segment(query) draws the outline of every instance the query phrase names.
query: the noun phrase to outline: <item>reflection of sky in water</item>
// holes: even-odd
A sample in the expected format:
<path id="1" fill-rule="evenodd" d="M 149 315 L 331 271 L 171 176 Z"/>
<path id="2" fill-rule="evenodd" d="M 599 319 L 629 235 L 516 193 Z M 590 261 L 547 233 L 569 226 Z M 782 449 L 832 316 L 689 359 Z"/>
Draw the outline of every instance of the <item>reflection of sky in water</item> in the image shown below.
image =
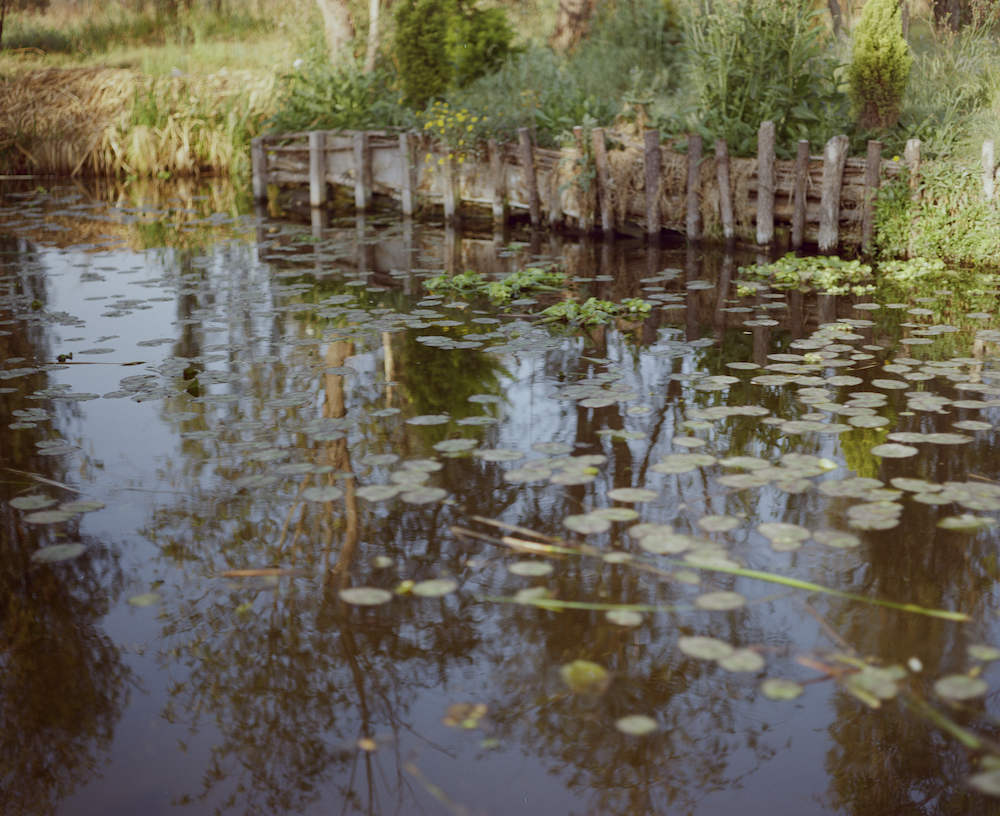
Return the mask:
<path id="1" fill-rule="evenodd" d="M 351 466 L 361 484 L 382 483 L 394 468 L 366 470 L 359 454 L 402 450 L 408 459 L 429 455 L 426 439 L 396 416 L 372 422 L 365 412 L 399 404 L 426 358 L 396 359 L 398 386 L 385 386 L 386 348 L 400 353 L 402 333 L 358 332 L 344 378 L 323 375 L 328 330 L 300 319 L 297 297 L 249 245 L 232 241 L 208 251 L 40 251 L 49 282 L 48 310 L 70 312 L 86 325 L 51 327 L 52 355 L 74 353 L 73 364 L 51 375 L 77 392 L 114 393 L 123 378 L 155 373 L 157 385 L 181 383 L 179 369 L 162 369 L 180 349 L 197 348 L 207 396 L 239 395 L 238 404 L 191 400 L 184 394 L 137 402 L 126 396 L 60 404 L 56 427 L 82 449 L 64 478 L 109 506 L 83 517 L 81 529 L 95 539 L 120 544 L 127 585 L 121 599 L 156 588 L 166 601 L 148 609 L 117 602 L 103 619 L 103 627 L 141 677 L 117 726 L 107 769 L 59 807 L 63 813 L 202 813 L 233 791 L 256 761 L 292 761 L 296 742 L 317 736 L 331 753 L 342 750 L 353 759 L 316 778 L 321 797 L 303 799 L 305 813 L 330 812 L 351 785 L 360 796 L 369 762 L 381 812 L 447 812 L 423 783 L 438 785 L 452 801 L 475 812 L 520 814 L 587 812 L 627 798 L 600 800 L 588 785 L 644 743 L 621 741 L 622 758 L 600 753 L 616 742 L 605 706 L 653 716 L 675 728 L 656 737 L 651 800 L 627 812 L 789 814 L 835 811 L 827 769 L 836 714 L 833 682 L 816 683 L 795 703 L 768 702 L 756 690 L 760 679 L 678 659 L 676 636 L 697 633 L 759 645 L 768 659 L 764 676 L 811 676 L 793 663 L 797 654 L 829 652 L 830 642 L 803 606 L 783 587 L 715 576 L 704 588 L 736 588 L 755 602 L 739 613 L 655 615 L 636 631 L 610 629 L 599 617 L 486 604 L 404 598 L 392 602 L 402 619 L 379 639 L 384 613 L 350 610 L 348 627 L 318 581 L 239 581 L 219 575 L 225 568 L 295 564 L 288 550 L 270 559 L 281 525 L 292 528 L 299 476 L 258 491 L 237 492 L 233 481 L 246 473 L 268 473 L 267 465 L 245 466 L 254 440 L 283 450 L 277 464 L 324 461 L 338 449 L 304 440 L 292 417 L 320 417 L 330 389 L 344 398 Z M 609 331 L 600 354 L 577 339 L 561 338 L 546 355 L 502 353 L 496 384 L 505 401 L 469 411 L 501 418 L 498 425 L 452 429 L 487 446 L 525 451 L 527 460 L 542 458 L 531 446 L 543 442 L 584 443 L 583 451 L 613 454 L 593 485 L 577 489 L 508 485 L 498 474 L 517 465 L 446 458 L 430 484 L 449 484 L 461 506 L 361 505 L 359 556 L 351 568 L 359 583 L 460 573 L 464 598 L 513 592 L 530 583 L 505 573 L 512 555 L 494 544 L 469 545 L 471 564 L 444 530 L 483 508 L 511 523 L 544 523 L 558 533 L 562 516 L 611 504 L 604 491 L 633 484 L 661 491 L 656 501 L 636 506 L 642 519 L 672 522 L 679 531 L 699 534 L 693 523 L 704 513 L 749 513 L 750 519 L 726 538 L 733 553 L 755 566 L 831 582 L 840 574 L 856 589 L 873 570 L 865 549 L 841 553 L 812 546 L 794 553 L 774 553 L 751 528 L 758 519 L 783 519 L 814 528 L 843 528 L 843 508 L 811 491 L 794 497 L 770 487 L 732 494 L 698 472 L 676 476 L 651 472 L 645 466 L 678 449 L 670 438 L 695 433 L 727 452 L 777 457 L 762 434 L 751 434 L 744 450 L 728 449 L 741 419 L 730 418 L 696 433 L 682 429 L 683 406 L 715 404 L 686 384 L 668 383 L 669 374 L 698 372 L 710 365 L 705 348 L 637 356 L 621 334 Z M 625 582 L 664 606 L 689 602 L 693 594 L 673 585 L 622 577 L 557 559 L 556 581 L 568 599 L 611 597 Z M 603 369 L 588 356 L 607 356 L 639 399 L 594 411 L 552 396 L 557 386 Z M 582 651 L 622 667 L 608 700 L 586 703 L 567 698 L 557 669 Z M 240 743 L 238 729 L 279 701 L 306 713 L 280 738 L 261 728 L 276 744 Z M 901 619 L 822 598 L 816 604 L 844 634 Z M 449 729 L 440 721 L 451 702 L 489 702 L 486 730 Z M 241 427 L 280 386 L 283 396 L 306 394 L 303 406 L 262 410 L 260 427 Z M 201 782 L 218 746 L 230 749 L 222 780 L 200 801 Z M 364 696 L 380 750 L 369 756 L 355 750 Z M 434 663 L 436 644 L 467 626 L 479 640 Z M 836 435 L 792 439 L 814 454 L 843 461 Z M 338 684 L 330 698 L 283 687 L 282 681 L 319 683 L 328 674 Z M 599 428 L 648 431 L 656 425 L 656 438 L 609 441 L 592 435 Z M 400 555 L 398 578 L 372 569 L 370 560 L 384 551 Z M 312 517 L 298 557 L 320 549 L 324 527 Z M 204 681 L 199 672 L 219 681 L 218 696 L 195 697 L 184 685 Z M 673 772 L 688 782 L 676 810 L 666 803 Z M 242 680 L 265 683 L 260 698 L 241 708 Z M 405 553 L 430 547 L 433 535 L 441 553 L 407 564 Z M 162 716 L 172 684 L 178 684 L 176 723 Z M 395 670 L 415 673 L 413 686 L 388 687 Z M 212 656 L 182 647 L 191 636 L 220 651 Z M 358 672 L 346 672 L 349 639 L 356 639 Z M 181 432 L 217 430 L 218 438 L 182 440 Z M 992 623 L 975 623 L 976 640 L 995 636 Z M 106 315 L 117 301 L 133 301 L 131 314 Z M 182 557 L 164 554 L 176 538 L 190 550 Z M 642 404 L 653 409 L 643 417 L 625 413 L 625 406 Z M 968 667 L 957 637 L 953 670 Z M 257 798 L 258 812 L 277 813 L 281 808 Z M 921 643 L 903 629 L 902 650 Z M 495 733 L 500 743 L 485 749 L 479 740 Z M 198 417 L 177 421 L 175 414 L 194 408 Z M 666 326 L 660 341 L 684 339 Z M 184 794 L 196 797 L 189 807 L 172 804 Z M 346 524 L 339 509 L 327 523 Z M 846 476 L 845 468 L 813 481 Z M 579 575 L 579 588 L 559 575 Z"/>

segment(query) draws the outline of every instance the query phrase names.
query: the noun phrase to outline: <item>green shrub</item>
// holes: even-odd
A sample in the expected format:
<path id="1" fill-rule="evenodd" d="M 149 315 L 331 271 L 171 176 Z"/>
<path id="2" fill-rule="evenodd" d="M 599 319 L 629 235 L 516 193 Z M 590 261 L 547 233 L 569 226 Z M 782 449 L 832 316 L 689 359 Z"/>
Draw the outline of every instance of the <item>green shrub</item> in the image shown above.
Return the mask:
<path id="1" fill-rule="evenodd" d="M 852 114 L 861 127 L 867 129 L 881 129 L 893 127 L 898 121 L 909 75 L 913 60 L 906 42 L 902 35 L 901 11 L 897 0 L 868 0 L 854 35 L 853 55 L 848 71 Z"/>
<path id="2" fill-rule="evenodd" d="M 776 153 L 783 158 L 792 157 L 798 139 L 808 139 L 815 147 L 847 129 L 848 98 L 840 89 L 834 62 L 827 55 L 819 12 L 809 0 L 736 0 L 735 4 L 706 5 L 687 14 L 684 31 L 695 110 L 685 125 L 700 132 L 709 142 L 724 135 L 731 155 L 744 156 L 755 154 L 760 122 L 772 120 L 776 128 Z"/>
<path id="3" fill-rule="evenodd" d="M 498 67 L 512 51 L 514 34 L 501 7 L 485 10 L 477 8 L 472 0 L 401 0 L 396 12 L 396 32 L 394 40 L 394 52 L 398 61 L 399 75 L 405 103 L 413 108 L 423 108 L 431 99 L 440 99 L 452 86 L 463 87 L 478 77 Z"/>

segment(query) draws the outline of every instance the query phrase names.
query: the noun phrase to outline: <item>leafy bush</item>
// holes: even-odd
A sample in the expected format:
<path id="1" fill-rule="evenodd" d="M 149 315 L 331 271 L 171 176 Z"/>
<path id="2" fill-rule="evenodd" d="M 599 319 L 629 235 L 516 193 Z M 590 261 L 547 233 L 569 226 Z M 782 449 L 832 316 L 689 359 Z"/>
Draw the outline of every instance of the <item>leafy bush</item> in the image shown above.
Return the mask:
<path id="1" fill-rule="evenodd" d="M 384 68 L 366 74 L 356 64 L 348 63 L 332 66 L 321 49 L 316 49 L 309 54 L 299 69 L 283 77 L 276 114 L 264 124 L 269 131 L 290 132 L 309 129 L 378 129 L 392 127 L 409 127 L 413 125 L 412 113 L 398 103 L 398 93 L 392 89 L 394 77 Z"/>
<path id="2" fill-rule="evenodd" d="M 463 87 L 476 78 L 499 66 L 512 51 L 513 33 L 502 8 L 483 10 L 476 7 L 473 0 L 401 0 L 396 13 L 397 28 L 394 40 L 394 50 L 399 66 L 399 75 L 405 103 L 414 108 L 423 108 L 430 100 L 441 98 L 451 86 Z"/>
<path id="3" fill-rule="evenodd" d="M 864 129 L 893 127 L 898 120 L 913 59 L 902 33 L 901 11 L 897 0 L 868 0 L 854 35 L 853 55 L 848 71 L 853 116 Z"/>
<path id="4" fill-rule="evenodd" d="M 793 157 L 796 140 L 806 139 L 817 146 L 847 128 L 848 99 L 841 90 L 833 61 L 827 57 L 820 14 L 809 0 L 736 0 L 735 5 L 721 4 L 690 11 L 686 17 L 684 33 L 695 100 L 694 120 L 688 122 L 709 141 L 724 135 L 731 154 L 744 156 L 756 153 L 757 133 L 761 121 L 774 121 L 776 129 L 776 152 L 783 158 Z"/>

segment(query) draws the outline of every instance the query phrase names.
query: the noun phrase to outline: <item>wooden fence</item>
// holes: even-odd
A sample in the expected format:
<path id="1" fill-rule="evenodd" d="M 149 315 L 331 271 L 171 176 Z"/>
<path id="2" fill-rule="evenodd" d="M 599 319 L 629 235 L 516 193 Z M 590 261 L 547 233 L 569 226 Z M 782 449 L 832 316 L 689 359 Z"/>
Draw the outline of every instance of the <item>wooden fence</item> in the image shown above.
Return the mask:
<path id="1" fill-rule="evenodd" d="M 873 236 L 874 204 L 880 185 L 907 167 L 916 192 L 920 169 L 920 140 L 908 141 L 903 158 L 883 159 L 881 142 L 869 141 L 866 158 L 847 158 L 848 137 L 832 137 L 821 156 L 810 156 L 808 141 L 799 141 L 796 160 L 775 159 L 775 128 L 771 121 L 760 125 L 756 158 L 729 158 L 724 140 L 715 140 L 715 156 L 704 157 L 701 136 L 689 135 L 686 154 L 662 145 L 658 130 L 647 130 L 641 145 L 595 127 L 587 144 L 583 128 L 574 128 L 575 146 L 556 150 L 533 146 L 528 129 L 520 129 L 518 143 L 487 143 L 485 155 L 459 154 L 421 134 L 368 131 L 315 131 L 258 137 L 252 141 L 253 193 L 256 200 L 267 199 L 269 184 L 281 187 L 308 185 L 310 206 L 325 207 L 329 184 L 353 188 L 356 209 L 369 210 L 373 194 L 387 195 L 400 202 L 404 217 L 413 217 L 423 205 L 441 206 L 449 222 L 466 215 L 490 213 L 495 225 L 502 225 L 514 210 L 527 213 L 533 226 L 658 236 L 663 228 L 679 232 L 695 242 L 707 234 L 730 240 L 740 236 L 765 247 L 773 243 L 776 224 L 789 226 L 792 249 L 813 242 L 821 252 L 834 252 L 840 244 L 868 247 Z M 988 200 L 995 196 L 997 174 L 991 140 L 983 145 L 983 191 Z"/>

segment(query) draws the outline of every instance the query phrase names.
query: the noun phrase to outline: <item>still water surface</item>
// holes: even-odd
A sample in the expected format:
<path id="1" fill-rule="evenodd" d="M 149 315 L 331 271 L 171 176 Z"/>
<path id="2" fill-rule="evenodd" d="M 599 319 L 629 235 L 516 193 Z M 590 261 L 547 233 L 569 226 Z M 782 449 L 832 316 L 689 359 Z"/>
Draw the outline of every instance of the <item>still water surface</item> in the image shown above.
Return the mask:
<path id="1" fill-rule="evenodd" d="M 954 292 L 859 309 L 853 299 L 740 289 L 733 282 L 754 256 L 475 238 L 394 223 L 303 224 L 245 213 L 230 188 L 4 190 L 0 204 L 0 615 L 0 787 L 8 814 L 778 814 L 996 813 L 1000 807 L 968 782 L 998 757 L 997 623 L 1000 379 L 998 318 Z M 426 291 L 427 277 L 472 269 L 497 277 L 540 263 L 566 269 L 580 298 L 644 297 L 656 306 L 647 319 L 579 329 L 541 322 L 532 314 L 561 295 L 548 292 L 503 306 Z"/>

